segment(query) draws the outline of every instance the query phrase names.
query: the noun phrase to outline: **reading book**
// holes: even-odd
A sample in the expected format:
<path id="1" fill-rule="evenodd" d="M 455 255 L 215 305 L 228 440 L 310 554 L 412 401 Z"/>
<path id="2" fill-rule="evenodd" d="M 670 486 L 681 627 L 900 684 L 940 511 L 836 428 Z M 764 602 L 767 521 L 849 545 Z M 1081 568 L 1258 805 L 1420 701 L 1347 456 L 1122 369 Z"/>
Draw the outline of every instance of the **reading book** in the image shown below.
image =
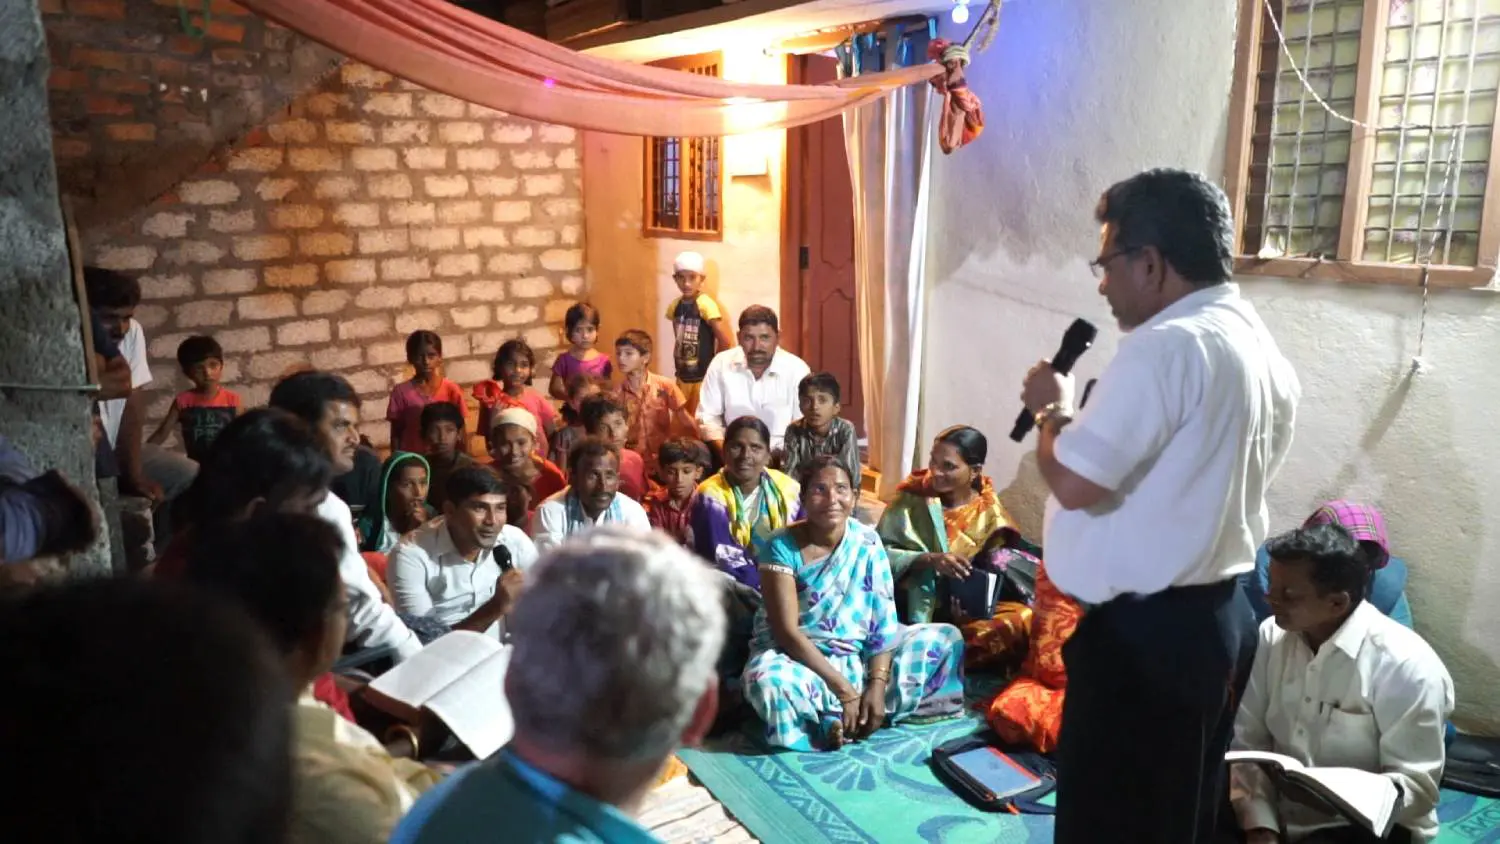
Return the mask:
<path id="1" fill-rule="evenodd" d="M 424 709 L 440 719 L 477 759 L 485 759 L 510 740 L 514 727 L 504 691 L 504 679 L 511 650 L 492 637 L 469 631 L 453 631 L 432 642 L 419 652 L 371 682 L 366 691 L 366 698 L 372 705 L 414 724 Z"/>
<path id="2" fill-rule="evenodd" d="M 1365 829 L 1382 839 L 1387 835 L 1393 823 L 1398 794 L 1395 784 L 1387 777 L 1360 769 L 1333 767 L 1306 767 L 1293 758 L 1272 752 L 1243 750 L 1226 752 L 1225 761 L 1232 764 L 1256 764 L 1279 789 L 1297 788 L 1326 804 L 1329 813 L 1342 816 L 1352 824 Z"/>

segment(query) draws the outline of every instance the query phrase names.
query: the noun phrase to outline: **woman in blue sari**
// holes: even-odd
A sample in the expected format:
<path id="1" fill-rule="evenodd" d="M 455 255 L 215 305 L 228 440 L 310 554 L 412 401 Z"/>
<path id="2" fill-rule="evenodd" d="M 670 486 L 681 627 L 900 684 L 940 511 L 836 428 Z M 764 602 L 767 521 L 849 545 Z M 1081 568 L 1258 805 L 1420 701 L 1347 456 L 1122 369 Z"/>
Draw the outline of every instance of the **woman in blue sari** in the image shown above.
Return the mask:
<path id="1" fill-rule="evenodd" d="M 884 546 L 875 531 L 852 518 L 857 495 L 851 478 L 836 456 L 816 457 L 805 469 L 801 493 L 806 518 L 773 536 L 759 564 L 764 604 L 756 616 L 751 658 L 744 671 L 744 696 L 766 725 L 765 739 L 772 746 L 796 750 L 837 749 L 846 741 L 866 738 L 886 723 L 898 723 L 909 718 L 955 715 L 963 710 L 962 636 L 957 628 L 946 624 L 903 625 L 897 620 L 892 575 Z"/>

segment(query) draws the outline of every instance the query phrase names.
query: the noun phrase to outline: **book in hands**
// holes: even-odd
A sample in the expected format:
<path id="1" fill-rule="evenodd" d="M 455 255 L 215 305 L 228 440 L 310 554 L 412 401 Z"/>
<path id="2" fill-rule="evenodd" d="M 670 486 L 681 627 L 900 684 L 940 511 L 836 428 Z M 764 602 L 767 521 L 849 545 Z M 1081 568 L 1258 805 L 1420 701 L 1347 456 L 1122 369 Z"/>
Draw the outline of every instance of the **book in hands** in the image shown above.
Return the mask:
<path id="1" fill-rule="evenodd" d="M 1329 813 L 1343 817 L 1351 824 L 1368 831 L 1383 840 L 1393 824 L 1399 793 L 1394 783 L 1383 775 L 1359 769 L 1339 767 L 1309 767 L 1288 756 L 1266 751 L 1239 750 L 1226 752 L 1225 761 L 1231 764 L 1253 764 L 1259 767 L 1279 790 L 1295 789 L 1320 801 Z"/>
<path id="2" fill-rule="evenodd" d="M 951 599 L 957 603 L 958 607 L 966 617 L 973 619 L 988 619 L 993 615 L 995 603 L 1002 580 L 1002 574 L 975 566 L 963 580 L 951 579 L 946 581 Z"/>
<path id="3" fill-rule="evenodd" d="M 409 723 L 416 723 L 424 709 L 439 719 L 479 759 L 487 758 L 509 741 L 515 729 L 503 686 L 511 648 L 500 644 L 496 638 L 471 631 L 453 631 L 438 639 L 368 684 L 365 699 L 378 708 Z"/>

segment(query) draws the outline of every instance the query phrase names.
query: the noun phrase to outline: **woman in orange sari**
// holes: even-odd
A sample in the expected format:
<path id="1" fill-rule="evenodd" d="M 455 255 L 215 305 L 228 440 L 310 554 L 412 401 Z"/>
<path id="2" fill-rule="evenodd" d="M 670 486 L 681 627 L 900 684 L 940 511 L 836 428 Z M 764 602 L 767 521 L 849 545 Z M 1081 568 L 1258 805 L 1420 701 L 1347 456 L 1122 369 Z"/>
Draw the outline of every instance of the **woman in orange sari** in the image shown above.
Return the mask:
<path id="1" fill-rule="evenodd" d="M 903 623 L 929 623 L 946 611 L 939 586 L 942 578 L 962 579 L 969 574 L 973 557 L 995 531 L 1014 523 L 999 501 L 991 480 L 982 473 L 988 442 L 982 433 L 969 426 L 955 426 L 940 433 L 934 441 L 928 469 L 915 471 L 900 485 L 898 495 L 885 510 L 876 529 L 889 555 L 897 587 L 898 605 Z"/>
<path id="2" fill-rule="evenodd" d="M 1061 647 L 1073 633 L 1082 615 L 1081 607 L 1057 588 L 1046 574 L 1044 564 L 1037 568 L 1035 595 L 1031 612 L 1030 645 L 1019 676 L 996 695 L 986 707 L 986 721 L 1006 743 L 1033 746 L 1041 753 L 1050 753 L 1056 748 L 1066 684 L 1066 674 Z"/>

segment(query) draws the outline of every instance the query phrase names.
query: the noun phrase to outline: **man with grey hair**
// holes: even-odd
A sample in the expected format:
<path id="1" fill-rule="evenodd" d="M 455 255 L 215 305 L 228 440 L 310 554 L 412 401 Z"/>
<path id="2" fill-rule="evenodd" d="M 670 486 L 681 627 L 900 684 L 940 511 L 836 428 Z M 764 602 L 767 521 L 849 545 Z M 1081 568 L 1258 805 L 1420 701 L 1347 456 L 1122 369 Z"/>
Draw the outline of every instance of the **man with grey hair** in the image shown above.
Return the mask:
<path id="1" fill-rule="evenodd" d="M 438 844 L 473 841 L 486 829 L 505 841 L 631 844 L 658 840 L 629 817 L 677 748 L 701 741 L 715 718 L 718 682 L 714 666 L 721 650 L 725 620 L 717 574 L 664 536 L 604 526 L 569 540 L 542 558 L 531 571 L 508 624 L 513 646 L 505 687 L 515 722 L 515 738 L 502 752 L 458 772 L 421 800 L 392 835 L 391 844 Z"/>

